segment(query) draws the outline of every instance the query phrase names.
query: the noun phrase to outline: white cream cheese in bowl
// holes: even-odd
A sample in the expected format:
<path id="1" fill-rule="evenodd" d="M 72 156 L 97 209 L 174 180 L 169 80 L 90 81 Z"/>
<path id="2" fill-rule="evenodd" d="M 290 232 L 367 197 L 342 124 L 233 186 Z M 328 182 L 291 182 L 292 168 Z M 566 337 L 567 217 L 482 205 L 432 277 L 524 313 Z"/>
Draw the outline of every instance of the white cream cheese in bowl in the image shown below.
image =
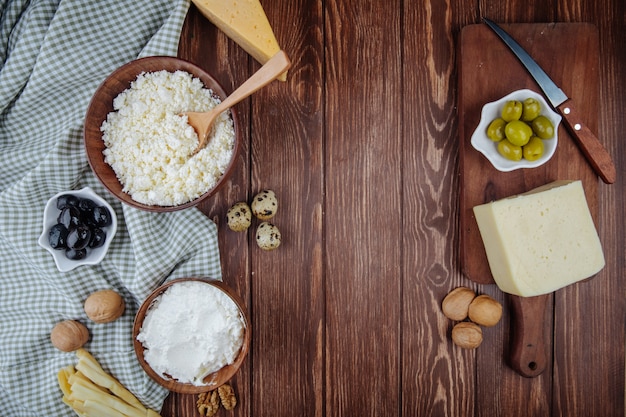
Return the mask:
<path id="1" fill-rule="evenodd" d="M 189 384 L 195 386 L 207 386 L 215 383 L 214 379 L 206 377 L 237 362 L 246 343 L 246 320 L 240 307 L 226 291 L 222 288 L 223 284 L 211 281 L 182 279 L 172 283 L 150 300 L 147 308 L 141 307 L 145 315 L 140 323 L 136 323 L 136 341 L 140 343 L 143 349 L 143 358 L 148 366 L 163 380 L 174 380 L 180 384 Z"/>

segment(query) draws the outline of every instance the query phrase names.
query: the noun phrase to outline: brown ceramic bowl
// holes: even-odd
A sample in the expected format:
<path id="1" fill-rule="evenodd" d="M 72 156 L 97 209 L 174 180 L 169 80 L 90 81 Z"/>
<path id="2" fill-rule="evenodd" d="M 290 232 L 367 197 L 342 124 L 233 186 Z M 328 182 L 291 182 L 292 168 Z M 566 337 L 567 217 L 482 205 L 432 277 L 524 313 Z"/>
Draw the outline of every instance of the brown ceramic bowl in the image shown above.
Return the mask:
<path id="1" fill-rule="evenodd" d="M 121 201 L 126 204 L 142 210 L 154 212 L 167 212 L 179 210 L 195 206 L 215 194 L 226 181 L 231 174 L 240 149 L 241 136 L 237 116 L 235 110 L 231 108 L 231 116 L 233 120 L 235 135 L 235 143 L 232 158 L 226 170 L 215 186 L 199 197 L 186 203 L 174 206 L 166 206 L 148 205 L 137 202 L 128 194 L 122 191 L 123 188 L 111 166 L 106 163 L 102 152 L 105 148 L 100 128 L 109 113 L 113 111 L 113 101 L 115 97 L 128 88 L 141 72 L 153 72 L 161 70 L 172 72 L 179 70 L 183 70 L 198 78 L 219 97 L 224 100 L 227 96 L 220 84 L 210 75 L 196 65 L 174 57 L 155 56 L 138 59 L 130 62 L 115 70 L 97 89 L 86 112 L 83 136 L 87 157 L 92 170 L 103 185 L 115 196 Z"/>
<path id="2" fill-rule="evenodd" d="M 238 370 L 243 362 L 249 350 L 251 338 L 251 331 L 244 303 L 241 299 L 232 289 L 222 282 L 198 278 L 179 278 L 171 281 L 159 287 L 148 296 L 141 306 L 135 317 L 132 334 L 134 347 L 138 361 L 146 373 L 159 384 L 170 391 L 186 394 L 196 394 L 213 390 L 222 385 L 232 378 Z M 188 383 L 182 383 L 174 379 L 165 379 L 151 368 L 144 358 L 144 346 L 136 339 L 139 333 L 148 310 L 153 303 L 155 299 L 171 286 L 184 281 L 197 281 L 216 287 L 228 296 L 236 304 L 240 311 L 244 324 L 244 334 L 242 346 L 234 362 L 205 377 L 204 381 L 207 385 L 198 386 Z"/>

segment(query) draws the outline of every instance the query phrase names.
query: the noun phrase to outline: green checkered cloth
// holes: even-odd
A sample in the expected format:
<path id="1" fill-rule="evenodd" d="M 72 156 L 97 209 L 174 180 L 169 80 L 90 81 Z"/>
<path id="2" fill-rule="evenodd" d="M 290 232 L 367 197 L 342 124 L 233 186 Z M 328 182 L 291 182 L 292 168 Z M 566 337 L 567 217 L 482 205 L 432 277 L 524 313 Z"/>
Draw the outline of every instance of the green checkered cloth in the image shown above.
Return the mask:
<path id="1" fill-rule="evenodd" d="M 78 320 L 87 326 L 91 336 L 85 348 L 93 354 L 103 367 L 127 387 L 148 407 L 159 410 L 168 393 L 145 374 L 136 360 L 131 335 L 134 316 L 144 298 L 165 280 L 186 276 L 221 277 L 216 225 L 195 208 L 164 214 L 143 212 L 121 204 L 106 191 L 90 170 L 82 144 L 83 118 L 92 94 L 110 72 L 136 57 L 155 55 L 176 55 L 180 31 L 189 6 L 189 0 L 88 1 L 84 0 L 0 0 L 0 416 L 69 416 L 76 415 L 61 401 L 62 395 L 55 378 L 59 369 L 76 362 L 75 354 L 57 351 L 50 343 L 49 334 L 55 324 L 66 319 Z M 60 191 L 78 189 L 89 186 L 113 206 L 118 216 L 118 231 L 104 260 L 97 266 L 82 266 L 64 274 L 58 271 L 51 255 L 36 243 L 42 230 L 42 213 L 47 200 Z M 113 288 L 124 297 L 127 307 L 124 316 L 112 323 L 96 324 L 88 320 L 83 310 L 83 302 L 91 292 Z"/>

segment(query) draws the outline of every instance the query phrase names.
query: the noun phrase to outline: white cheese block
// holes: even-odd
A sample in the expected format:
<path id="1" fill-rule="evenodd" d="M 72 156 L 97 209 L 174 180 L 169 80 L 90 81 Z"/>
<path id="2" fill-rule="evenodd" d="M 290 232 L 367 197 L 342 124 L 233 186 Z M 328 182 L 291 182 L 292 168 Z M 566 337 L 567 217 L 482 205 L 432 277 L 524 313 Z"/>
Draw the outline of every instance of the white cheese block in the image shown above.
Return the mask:
<path id="1" fill-rule="evenodd" d="M 258 0 L 192 0 L 201 13 L 260 63 L 264 64 L 278 52 L 280 51 L 280 47 L 262 6 Z M 285 81 L 287 72 L 280 75 L 278 79 Z"/>
<path id="2" fill-rule="evenodd" d="M 473 208 L 494 280 L 500 289 L 504 292 L 524 297 L 546 294 L 592 276 L 604 267 L 605 261 L 600 241 L 580 181 L 557 181 L 520 195 L 477 206 Z"/>

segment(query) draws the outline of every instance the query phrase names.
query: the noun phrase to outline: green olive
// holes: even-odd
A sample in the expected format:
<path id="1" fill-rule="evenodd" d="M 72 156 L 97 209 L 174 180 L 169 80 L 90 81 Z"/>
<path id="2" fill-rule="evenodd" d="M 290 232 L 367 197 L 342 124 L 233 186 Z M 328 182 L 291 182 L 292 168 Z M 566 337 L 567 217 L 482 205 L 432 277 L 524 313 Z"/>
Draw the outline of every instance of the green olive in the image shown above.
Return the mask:
<path id="1" fill-rule="evenodd" d="M 523 122 L 518 120 L 514 120 L 506 124 L 505 129 L 505 135 L 508 140 L 513 144 L 518 146 L 522 146 L 526 144 L 529 140 L 533 133 L 533 131 L 530 126 Z"/>
<path id="2" fill-rule="evenodd" d="M 530 161 L 534 161 L 540 158 L 544 153 L 544 145 L 543 140 L 536 136 L 532 136 L 528 143 L 523 146 L 522 150 L 524 159 Z"/>
<path id="3" fill-rule="evenodd" d="M 487 130 L 487 135 L 492 141 L 497 142 L 505 138 L 504 129 L 506 123 L 503 119 L 497 118 L 490 123 Z"/>
<path id="4" fill-rule="evenodd" d="M 532 129 L 535 134 L 539 137 L 543 139 L 551 139 L 554 135 L 554 127 L 552 123 L 546 116 L 540 115 L 532 121 Z"/>
<path id="5" fill-rule="evenodd" d="M 526 98 L 523 103 L 523 107 L 521 119 L 526 122 L 530 122 L 540 115 L 541 110 L 541 106 L 538 100 L 531 98 Z"/>
<path id="6" fill-rule="evenodd" d="M 505 158 L 509 160 L 516 161 L 521 161 L 523 154 L 522 147 L 517 145 L 512 144 L 509 140 L 505 139 L 498 143 L 497 148 L 498 152 Z"/>
<path id="7" fill-rule="evenodd" d="M 501 118 L 507 122 L 515 120 L 519 120 L 522 114 L 523 106 L 521 102 L 516 100 L 507 101 L 503 107 L 501 111 Z"/>

